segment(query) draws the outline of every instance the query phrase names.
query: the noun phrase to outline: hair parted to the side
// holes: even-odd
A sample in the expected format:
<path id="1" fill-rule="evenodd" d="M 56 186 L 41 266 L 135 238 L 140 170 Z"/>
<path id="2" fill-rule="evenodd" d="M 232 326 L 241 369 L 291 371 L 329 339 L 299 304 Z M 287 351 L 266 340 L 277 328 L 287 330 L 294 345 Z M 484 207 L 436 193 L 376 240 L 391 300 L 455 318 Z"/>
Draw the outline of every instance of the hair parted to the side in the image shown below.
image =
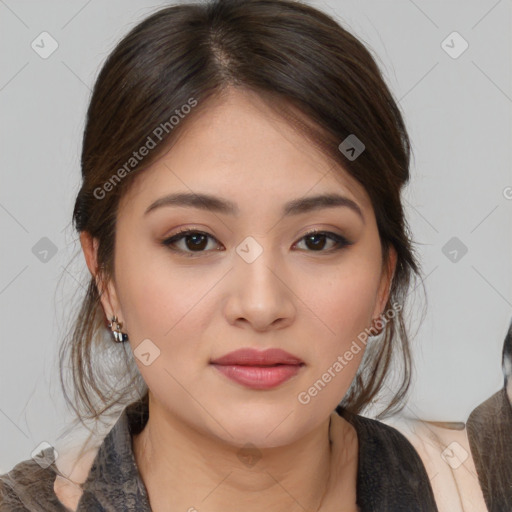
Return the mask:
<path id="1" fill-rule="evenodd" d="M 390 245 L 397 251 L 397 262 L 386 310 L 397 304 L 404 305 L 413 277 L 420 277 L 419 265 L 415 257 L 401 200 L 401 190 L 409 180 L 410 143 L 401 113 L 370 52 L 360 41 L 329 16 L 302 2 L 289 0 L 215 0 L 206 2 L 175 5 L 161 9 L 141 22 L 122 39 L 106 60 L 95 83 L 87 114 L 81 159 L 82 182 L 73 211 L 74 226 L 78 232 L 86 231 L 98 240 L 98 275 L 90 281 L 72 328 L 60 350 L 61 380 L 66 400 L 80 418 L 97 419 L 113 406 L 129 402 L 134 392 L 147 401 L 147 391 L 128 346 L 111 342 L 97 287 L 113 278 L 116 219 L 119 202 L 134 180 L 169 149 L 187 122 L 208 106 L 208 102 L 232 87 L 254 91 L 338 166 L 342 167 L 364 187 L 372 201 L 386 264 Z M 362 412 L 382 391 L 392 368 L 398 381 L 378 418 L 400 410 L 411 381 L 411 359 L 408 334 L 402 309 L 386 323 L 383 335 L 368 344 L 363 362 L 341 405 L 355 414 Z M 351 161 L 337 148 L 352 133 L 366 145 L 361 155 Z M 128 172 L 117 173 L 151 137 L 159 143 Z M 124 378 L 107 386 L 106 349 L 111 352 L 108 358 Z M 64 376 L 66 363 L 71 371 L 73 396 L 69 396 Z M 181 112 L 179 121 L 173 129 L 154 131 Z M 116 173 L 124 175 L 113 186 L 105 187 Z M 180 110 L 192 100 L 197 103 L 192 109 Z"/>

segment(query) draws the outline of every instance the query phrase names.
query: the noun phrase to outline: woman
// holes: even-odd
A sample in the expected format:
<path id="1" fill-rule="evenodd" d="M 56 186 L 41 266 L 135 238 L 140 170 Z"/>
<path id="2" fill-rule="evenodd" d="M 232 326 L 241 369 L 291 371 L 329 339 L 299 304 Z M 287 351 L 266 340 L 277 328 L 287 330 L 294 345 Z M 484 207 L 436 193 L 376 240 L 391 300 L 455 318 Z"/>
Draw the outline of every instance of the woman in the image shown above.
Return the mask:
<path id="1" fill-rule="evenodd" d="M 88 112 L 82 151 L 82 186 L 77 197 L 73 216 L 92 281 L 62 359 L 69 348 L 76 392 L 69 400 L 81 419 L 97 419 L 121 404 L 126 406 L 96 452 L 91 450 L 71 469 L 54 460 L 51 447 L 41 453 L 40 460 L 23 461 L 1 478 L 2 510 L 180 510 L 437 511 L 427 473 L 412 445 L 396 429 L 359 414 L 369 407 L 383 405 L 382 415 L 400 409 L 410 381 L 410 352 L 402 311 L 412 277 L 419 275 L 399 194 L 409 178 L 410 144 L 400 111 L 368 50 L 333 19 L 306 4 L 284 0 L 226 1 L 172 6 L 159 11 L 134 28 L 110 54 L 96 82 Z M 128 357 L 123 381 L 111 383 L 104 364 L 113 350 Z M 392 391 L 386 381 L 392 368 L 400 378 Z M 101 344 L 106 322 L 112 333 L 109 348 Z"/>
<path id="2" fill-rule="evenodd" d="M 503 387 L 477 406 L 469 415 L 466 425 L 470 449 L 473 456 L 480 485 L 488 511 L 495 512 L 512 509 L 512 364 L 512 320 L 505 337 L 502 353 L 502 368 L 504 379 Z"/>

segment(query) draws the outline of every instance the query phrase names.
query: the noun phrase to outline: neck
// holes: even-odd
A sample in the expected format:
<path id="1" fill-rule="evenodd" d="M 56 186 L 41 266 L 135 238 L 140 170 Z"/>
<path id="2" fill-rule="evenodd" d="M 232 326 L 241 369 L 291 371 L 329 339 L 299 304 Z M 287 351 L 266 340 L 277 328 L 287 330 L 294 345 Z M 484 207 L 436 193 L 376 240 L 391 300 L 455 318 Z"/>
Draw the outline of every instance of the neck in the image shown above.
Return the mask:
<path id="1" fill-rule="evenodd" d="M 285 446 L 261 449 L 248 445 L 243 447 L 231 445 L 185 424 L 171 415 L 155 402 L 150 396 L 148 421 L 140 434 L 133 436 L 133 449 L 139 471 L 147 489 L 153 511 L 167 510 L 170 502 L 176 510 L 194 511 L 204 509 L 214 512 L 227 512 L 243 509 L 247 512 L 258 512 L 263 509 L 279 512 L 283 511 L 317 512 L 328 489 L 331 461 L 331 446 L 329 440 L 330 417 L 303 438 Z"/>

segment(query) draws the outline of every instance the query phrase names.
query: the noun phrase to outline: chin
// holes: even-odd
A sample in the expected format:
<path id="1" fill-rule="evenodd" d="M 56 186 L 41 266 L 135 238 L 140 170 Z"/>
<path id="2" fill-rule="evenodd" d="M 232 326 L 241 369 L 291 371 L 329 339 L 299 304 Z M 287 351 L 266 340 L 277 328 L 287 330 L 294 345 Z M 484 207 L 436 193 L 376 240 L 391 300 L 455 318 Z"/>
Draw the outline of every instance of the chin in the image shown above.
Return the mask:
<path id="1" fill-rule="evenodd" d="M 307 425 L 301 425 L 288 410 L 278 415 L 274 414 L 270 415 L 262 414 L 258 414 L 257 406 L 254 406 L 254 415 L 240 414 L 235 414 L 225 415 L 224 418 L 229 418 L 229 422 L 221 422 L 226 431 L 216 423 L 214 426 L 215 435 L 227 443 L 234 446 L 243 447 L 249 443 L 262 449 L 267 448 L 273 448 L 288 445 L 307 433 Z"/>

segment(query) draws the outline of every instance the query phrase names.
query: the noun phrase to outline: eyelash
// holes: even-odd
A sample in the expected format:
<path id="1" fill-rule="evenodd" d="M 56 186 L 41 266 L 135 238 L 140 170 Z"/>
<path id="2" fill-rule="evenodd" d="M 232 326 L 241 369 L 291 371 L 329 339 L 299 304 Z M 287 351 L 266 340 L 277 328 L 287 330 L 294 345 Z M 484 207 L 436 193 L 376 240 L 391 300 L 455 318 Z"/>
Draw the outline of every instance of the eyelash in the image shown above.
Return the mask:
<path id="1" fill-rule="evenodd" d="M 188 257 L 197 257 L 203 253 L 213 252 L 211 251 L 184 251 L 180 249 L 173 248 L 171 245 L 185 238 L 187 235 L 196 234 L 204 235 L 218 242 L 215 237 L 205 232 L 194 229 L 187 228 L 177 232 L 177 233 L 161 242 L 166 247 L 171 250 L 182 254 Z M 328 250 L 310 251 L 305 252 L 309 252 L 329 253 L 341 250 L 353 244 L 353 243 L 342 236 L 332 232 L 319 230 L 311 230 L 303 235 L 299 241 L 301 241 L 309 236 L 316 235 L 325 235 L 330 239 L 336 242 L 336 246 Z"/>

